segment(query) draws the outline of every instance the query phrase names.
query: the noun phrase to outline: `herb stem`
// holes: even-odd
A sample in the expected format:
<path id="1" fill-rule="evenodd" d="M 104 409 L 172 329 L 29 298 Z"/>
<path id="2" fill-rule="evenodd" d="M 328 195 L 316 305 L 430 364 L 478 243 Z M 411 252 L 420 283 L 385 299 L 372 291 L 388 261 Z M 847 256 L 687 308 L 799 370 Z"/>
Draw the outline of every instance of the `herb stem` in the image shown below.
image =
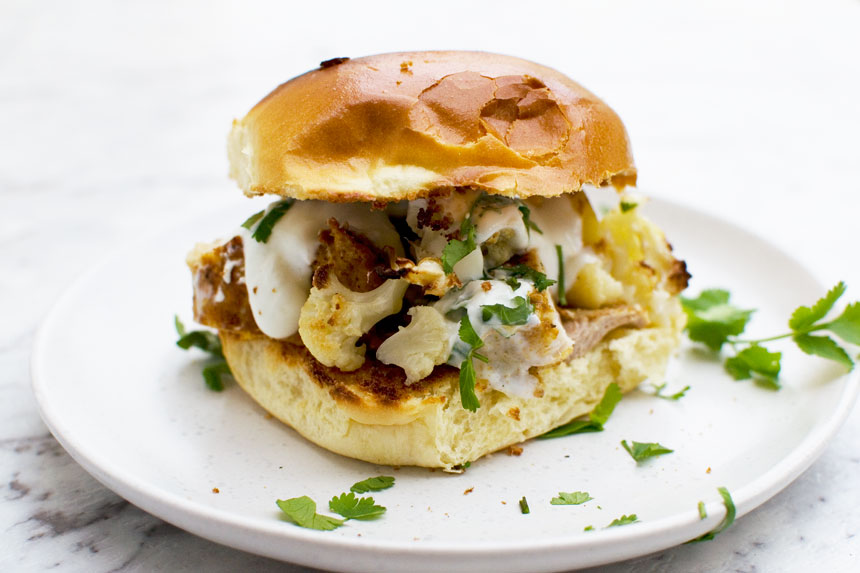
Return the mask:
<path id="1" fill-rule="evenodd" d="M 559 272 L 558 275 L 558 301 L 561 306 L 567 306 L 566 293 L 566 287 L 564 277 L 564 260 L 562 247 L 559 243 L 555 245 L 558 261 Z"/>

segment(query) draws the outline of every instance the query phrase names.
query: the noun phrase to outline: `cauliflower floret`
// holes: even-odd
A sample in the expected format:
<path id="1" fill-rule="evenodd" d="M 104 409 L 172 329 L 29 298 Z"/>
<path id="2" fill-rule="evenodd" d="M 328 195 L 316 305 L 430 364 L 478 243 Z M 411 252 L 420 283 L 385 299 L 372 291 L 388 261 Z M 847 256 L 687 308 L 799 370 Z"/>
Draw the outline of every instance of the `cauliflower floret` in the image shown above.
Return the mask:
<path id="1" fill-rule="evenodd" d="M 356 346 L 357 340 L 382 318 L 400 311 L 403 297 L 409 283 L 402 279 L 388 280 L 372 291 L 361 293 L 346 289 L 333 274 L 324 288 L 313 287 L 301 310 L 299 321 L 299 333 L 305 345 L 314 357 L 324 365 L 346 371 L 356 370 L 365 362 L 365 345 Z"/>
<path id="2" fill-rule="evenodd" d="M 386 364 L 393 364 L 403 368 L 407 376 L 406 383 L 410 384 L 422 379 L 430 374 L 435 366 L 446 362 L 452 350 L 452 338 L 456 335 L 458 324 L 447 320 L 436 309 L 426 306 L 419 306 L 409 309 L 408 313 L 412 318 L 411 322 L 381 344 L 376 353 L 377 359 Z"/>

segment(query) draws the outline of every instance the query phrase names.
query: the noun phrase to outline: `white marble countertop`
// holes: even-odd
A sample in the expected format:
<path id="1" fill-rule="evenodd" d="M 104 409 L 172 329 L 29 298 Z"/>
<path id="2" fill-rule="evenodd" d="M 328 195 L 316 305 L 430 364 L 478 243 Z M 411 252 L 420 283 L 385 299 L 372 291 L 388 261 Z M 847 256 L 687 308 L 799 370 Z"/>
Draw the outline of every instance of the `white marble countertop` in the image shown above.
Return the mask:
<path id="1" fill-rule="evenodd" d="M 403 3 L 352 2 L 337 10 L 318 2 L 287 8 L 286 3 L 136 2 L 34 2 L 0 1 L 0 413 L 0 570 L 123 571 L 154 570 L 307 570 L 226 548 L 188 534 L 130 505 L 90 477 L 60 447 L 41 422 L 30 387 L 28 361 L 35 330 L 55 299 L 75 277 L 115 247 L 159 225 L 181 222 L 210 198 L 239 193 L 226 177 L 225 136 L 230 124 L 274 85 L 330 57 L 407 49 L 468 48 L 516 54 L 561 69 L 603 97 L 623 117 L 631 135 L 643 190 L 712 212 L 766 236 L 804 262 L 827 285 L 846 280 L 851 300 L 860 299 L 860 266 L 857 259 L 860 151 L 860 3 L 848 0 L 808 3 L 613 3 L 440 2 L 416 12 Z M 845 571 L 856 565 L 860 551 L 860 409 L 856 409 L 818 460 L 790 486 L 714 540 L 606 567 L 606 571 L 777 571 L 800 570 Z"/>

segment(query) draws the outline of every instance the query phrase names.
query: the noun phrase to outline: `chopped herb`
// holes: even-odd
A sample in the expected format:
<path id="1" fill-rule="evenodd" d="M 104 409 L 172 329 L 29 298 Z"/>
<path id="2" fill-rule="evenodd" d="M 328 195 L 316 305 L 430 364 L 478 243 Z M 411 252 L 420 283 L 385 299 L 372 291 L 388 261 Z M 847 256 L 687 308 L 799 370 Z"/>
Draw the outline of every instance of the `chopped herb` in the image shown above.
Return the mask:
<path id="1" fill-rule="evenodd" d="M 214 391 L 221 391 L 225 388 L 221 375 L 233 375 L 224 357 L 220 339 L 217 334 L 204 330 L 188 332 L 179 318 L 174 316 L 174 325 L 178 335 L 177 346 L 186 350 L 196 347 L 220 359 L 202 368 L 202 376 L 207 387 Z"/>
<path id="2" fill-rule="evenodd" d="M 312 499 L 307 496 L 303 496 L 284 500 L 277 500 L 277 505 L 295 524 L 305 528 L 327 531 L 335 529 L 343 525 L 344 520 L 323 515 L 316 513 L 316 504 Z"/>
<path id="3" fill-rule="evenodd" d="M 777 381 L 781 367 L 781 352 L 771 352 L 761 346 L 754 344 L 744 349 L 725 361 L 724 366 L 728 373 L 736 380 L 752 379 L 754 373 L 774 383 L 778 390 L 779 386 Z"/>
<path id="4" fill-rule="evenodd" d="M 704 502 L 699 500 L 698 505 L 698 511 L 700 519 L 703 520 L 707 518 L 707 514 Z"/>
<path id="5" fill-rule="evenodd" d="M 724 518 L 716 528 L 709 532 L 699 537 L 689 541 L 686 543 L 692 543 L 711 540 L 717 535 L 733 524 L 736 514 L 736 508 L 729 492 L 725 487 L 719 487 L 718 490 L 723 500 L 724 505 L 726 509 L 726 514 Z M 704 513 L 704 504 L 699 501 L 699 508 L 700 518 Z"/>
<path id="6" fill-rule="evenodd" d="M 275 225 L 292 206 L 296 200 L 293 199 L 284 199 L 273 204 L 261 218 L 252 234 L 252 238 L 258 242 L 265 243 L 267 242 L 272 232 Z M 254 224 L 252 220 L 248 228 Z"/>
<path id="7" fill-rule="evenodd" d="M 527 501 L 525 496 L 523 496 L 519 502 L 520 509 L 522 514 L 528 514 L 530 513 L 530 509 Z"/>
<path id="8" fill-rule="evenodd" d="M 589 413 L 587 420 L 574 420 L 568 423 L 558 427 L 538 437 L 544 439 L 555 438 L 579 433 L 596 432 L 603 431 L 603 427 L 608 420 L 617 404 L 621 400 L 622 396 L 621 390 L 617 384 L 613 382 L 607 388 L 601 400 L 591 413 Z"/>
<path id="9" fill-rule="evenodd" d="M 828 331 L 849 344 L 860 344 L 860 302 L 849 303 L 841 314 L 832 320 L 826 322 L 826 317 L 846 290 L 845 282 L 839 282 L 810 307 L 802 306 L 795 309 L 787 323 L 791 332 L 748 341 L 738 336 L 743 333 L 753 311 L 739 309 L 730 304 L 728 291 L 721 289 L 704 290 L 696 299 L 681 298 L 688 320 L 686 330 L 691 340 L 703 343 L 716 352 L 720 351 L 724 344 L 729 344 L 734 351 L 734 355 L 726 358 L 724 365 L 728 373 L 737 380 L 754 378 L 756 384 L 769 389 L 778 390 L 782 353 L 769 351 L 761 344 L 782 339 L 792 339 L 801 351 L 835 361 L 852 370 L 855 362 L 846 349 L 830 336 L 812 335 L 813 332 Z"/>
<path id="10" fill-rule="evenodd" d="M 241 226 L 246 229 L 250 230 L 257 221 L 265 215 L 265 210 L 262 210 L 252 215 L 247 219 L 243 222 Z"/>
<path id="11" fill-rule="evenodd" d="M 533 230 L 540 234 L 543 234 L 542 230 L 530 219 L 530 209 L 526 205 L 522 204 L 517 207 L 522 214 L 523 222 L 527 230 L 528 235 Z"/>
<path id="12" fill-rule="evenodd" d="M 394 485 L 395 478 L 391 476 L 379 476 L 375 477 L 371 477 L 353 484 L 350 489 L 351 492 L 362 494 L 371 491 L 381 491 L 390 488 Z"/>
<path id="13" fill-rule="evenodd" d="M 638 521 L 638 518 L 636 514 L 631 514 L 629 515 L 623 515 L 619 518 L 613 520 L 607 527 L 612 527 L 625 525 L 634 523 Z"/>
<path id="14" fill-rule="evenodd" d="M 557 282 L 547 278 L 545 274 L 538 271 L 524 264 L 520 264 L 513 267 L 500 267 L 500 270 L 507 272 L 510 276 L 507 280 L 508 284 L 514 289 L 519 288 L 520 284 L 514 277 L 519 277 L 531 280 L 534 284 L 536 289 L 541 292 Z"/>
<path id="15" fill-rule="evenodd" d="M 217 357 L 223 358 L 222 346 L 219 338 L 216 333 L 204 330 L 199 330 L 187 332 L 183 324 L 179 318 L 175 315 L 174 320 L 175 327 L 177 332 L 180 337 L 176 342 L 177 346 L 186 350 L 192 347 L 196 347 Z"/>
<path id="16" fill-rule="evenodd" d="M 582 530 L 585 531 L 594 531 L 594 527 L 592 525 L 588 525 Z"/>
<path id="17" fill-rule="evenodd" d="M 367 520 L 376 518 L 380 516 L 386 511 L 385 507 L 377 505 L 372 497 L 367 497 L 357 498 L 354 493 L 350 492 L 333 497 L 329 502 L 329 509 L 347 519 Z"/>
<path id="18" fill-rule="evenodd" d="M 576 491 L 578 492 L 559 492 L 558 497 L 553 497 L 550 503 L 553 505 L 579 505 L 584 503 L 593 499 L 588 492 Z"/>
<path id="19" fill-rule="evenodd" d="M 476 375 L 472 359 L 477 358 L 485 362 L 489 361 L 486 357 L 476 352 L 476 350 L 482 347 L 484 343 L 475 331 L 471 323 L 467 313 L 462 316 L 458 333 L 460 339 L 471 347 L 468 354 L 461 364 L 459 378 L 461 402 L 464 409 L 474 412 L 480 407 L 480 403 L 475 393 Z"/>
<path id="20" fill-rule="evenodd" d="M 202 371 L 202 373 L 206 386 L 212 390 L 220 392 L 224 390 L 224 384 L 222 380 L 222 375 L 232 375 L 230 368 L 225 360 L 205 366 Z"/>
<path id="21" fill-rule="evenodd" d="M 567 306 L 566 294 L 564 276 L 564 259 L 562 245 L 555 245 L 558 261 L 558 265 L 559 269 L 558 273 L 558 301 L 561 306 Z"/>
<path id="22" fill-rule="evenodd" d="M 621 201 L 620 204 L 620 208 L 622 213 L 626 213 L 636 208 L 639 204 L 632 202 Z"/>
<path id="23" fill-rule="evenodd" d="M 527 298 L 517 296 L 512 301 L 515 307 L 508 307 L 502 304 L 482 305 L 482 319 L 486 322 L 490 321 L 495 314 L 503 325 L 523 325 L 528 323 L 530 315 L 534 313 L 534 308 Z"/>
<path id="24" fill-rule="evenodd" d="M 634 441 L 632 442 L 632 446 L 628 444 L 626 440 L 622 440 L 621 444 L 625 449 L 637 463 L 649 458 L 671 453 L 674 451 L 658 443 L 642 443 Z"/>
<path id="25" fill-rule="evenodd" d="M 463 220 L 460 227 L 460 235 L 461 239 L 453 239 L 448 242 L 444 248 L 442 254 L 442 261 L 443 269 L 446 274 L 451 274 L 455 265 L 473 251 L 477 248 L 476 241 L 476 229 L 470 217 Z"/>
<path id="26" fill-rule="evenodd" d="M 715 351 L 719 351 L 731 336 L 741 334 L 744 330 L 754 310 L 742 310 L 729 303 L 730 295 L 727 290 L 711 289 L 702 292 L 698 298 L 692 299 L 681 297 L 682 303 L 688 319 L 686 329 L 691 340 L 703 343 Z"/>
<path id="27" fill-rule="evenodd" d="M 668 383 L 664 383 L 657 385 L 653 385 L 654 391 L 652 392 L 645 392 L 654 396 L 665 400 L 676 401 L 680 400 L 681 398 L 685 396 L 686 392 L 690 389 L 689 385 L 685 386 L 682 390 L 670 395 L 667 395 L 662 393 L 667 384 Z"/>

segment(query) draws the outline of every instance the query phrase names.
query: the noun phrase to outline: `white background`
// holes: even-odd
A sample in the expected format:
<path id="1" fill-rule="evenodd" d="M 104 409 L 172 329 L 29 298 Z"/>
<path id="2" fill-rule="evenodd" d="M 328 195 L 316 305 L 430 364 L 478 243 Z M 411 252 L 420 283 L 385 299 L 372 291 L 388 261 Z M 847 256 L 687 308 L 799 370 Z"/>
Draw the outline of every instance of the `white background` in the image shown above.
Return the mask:
<path id="1" fill-rule="evenodd" d="M 60 570 L 279 568 L 279 564 L 200 540 L 127 505 L 86 475 L 53 441 L 39 418 L 30 390 L 27 361 L 35 329 L 57 295 L 80 273 L 117 246 L 164 225 L 175 223 L 239 193 L 226 175 L 225 139 L 231 123 L 277 84 L 332 57 L 412 49 L 478 49 L 513 54 L 558 68 L 596 93 L 617 111 L 629 129 L 642 191 L 712 212 L 764 236 L 802 260 L 824 283 L 849 282 L 849 300 L 860 298 L 860 267 L 857 260 L 860 152 L 860 2 L 505 2 L 301 2 L 32 2 L 1 0 L 0 5 L 0 485 L 1 569 L 38 569 L 56 564 Z M 845 570 L 855 563 L 860 545 L 860 492 L 856 486 L 860 460 L 860 414 L 856 411 L 819 460 L 797 482 L 711 543 L 682 547 L 607 570 Z"/>

